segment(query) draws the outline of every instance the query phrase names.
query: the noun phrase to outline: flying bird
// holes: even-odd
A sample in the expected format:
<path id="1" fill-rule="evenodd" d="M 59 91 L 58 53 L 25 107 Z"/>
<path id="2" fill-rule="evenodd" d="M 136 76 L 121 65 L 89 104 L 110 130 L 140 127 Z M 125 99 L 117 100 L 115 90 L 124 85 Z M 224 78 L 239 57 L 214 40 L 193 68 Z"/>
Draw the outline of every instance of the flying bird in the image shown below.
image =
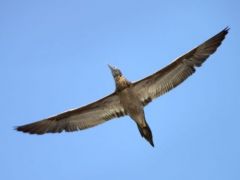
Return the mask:
<path id="1" fill-rule="evenodd" d="M 205 60 L 212 54 L 214 53 L 221 44 L 230 29 L 227 27 L 214 36 L 185 54 L 179 57 L 167 66 L 155 73 L 145 78 L 135 82 L 131 82 L 125 78 L 120 70 L 113 66 L 109 65 L 113 77 L 115 81 L 116 88 L 113 93 L 97 101 L 82 107 L 64 112 L 60 114 L 29 124 L 16 127 L 16 130 L 32 134 L 59 133 L 63 131 L 69 132 L 86 129 L 103 123 L 114 118 L 116 118 L 127 115 L 134 120 L 142 137 L 144 137 L 153 147 L 154 145 L 153 138 L 151 130 L 145 118 L 144 107 L 149 104 L 152 100 L 169 91 L 184 81 L 195 72 L 196 67 L 200 67 Z"/>

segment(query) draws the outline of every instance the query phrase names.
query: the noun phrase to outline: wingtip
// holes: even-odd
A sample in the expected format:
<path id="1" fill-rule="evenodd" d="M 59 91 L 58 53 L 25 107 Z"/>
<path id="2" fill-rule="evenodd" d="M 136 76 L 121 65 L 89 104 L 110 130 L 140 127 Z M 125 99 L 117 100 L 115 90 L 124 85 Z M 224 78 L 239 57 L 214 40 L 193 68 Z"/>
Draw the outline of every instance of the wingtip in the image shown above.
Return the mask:
<path id="1" fill-rule="evenodd" d="M 21 131 L 19 129 L 19 126 L 15 126 L 14 125 L 13 130 L 17 131 Z"/>
<path id="2" fill-rule="evenodd" d="M 16 131 L 26 133 L 22 128 L 22 126 L 15 126 L 14 129 Z"/>
<path id="3" fill-rule="evenodd" d="M 231 27 L 227 26 L 223 29 L 223 33 L 224 32 L 228 33 L 230 29 L 230 28 Z"/>
<path id="4" fill-rule="evenodd" d="M 25 126 L 16 126 L 15 125 L 14 130 L 19 132 L 31 134 L 36 134 L 26 129 Z"/>

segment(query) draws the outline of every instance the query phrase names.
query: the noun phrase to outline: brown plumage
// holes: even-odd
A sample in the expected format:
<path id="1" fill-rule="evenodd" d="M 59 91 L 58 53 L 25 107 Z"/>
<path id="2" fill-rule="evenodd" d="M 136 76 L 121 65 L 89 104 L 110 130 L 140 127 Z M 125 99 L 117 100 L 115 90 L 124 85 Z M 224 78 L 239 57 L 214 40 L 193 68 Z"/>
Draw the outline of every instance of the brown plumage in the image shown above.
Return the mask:
<path id="1" fill-rule="evenodd" d="M 141 80 L 134 83 L 130 82 L 124 77 L 119 69 L 109 66 L 112 72 L 116 85 L 116 89 L 114 93 L 88 105 L 72 110 L 60 114 L 46 119 L 29 124 L 17 127 L 16 130 L 32 134 L 59 133 L 63 131 L 69 132 L 74 131 L 81 130 L 95 126 L 111 119 L 127 115 L 129 115 L 136 123 L 140 133 L 153 147 L 154 145 L 151 130 L 146 122 L 144 112 L 144 106 L 145 106 L 154 99 L 174 88 L 194 73 L 196 67 L 200 67 L 207 58 L 216 51 L 216 50 L 221 44 L 228 32 L 229 28 L 226 28 L 203 43 L 177 59 L 167 66 L 159 71 Z"/>

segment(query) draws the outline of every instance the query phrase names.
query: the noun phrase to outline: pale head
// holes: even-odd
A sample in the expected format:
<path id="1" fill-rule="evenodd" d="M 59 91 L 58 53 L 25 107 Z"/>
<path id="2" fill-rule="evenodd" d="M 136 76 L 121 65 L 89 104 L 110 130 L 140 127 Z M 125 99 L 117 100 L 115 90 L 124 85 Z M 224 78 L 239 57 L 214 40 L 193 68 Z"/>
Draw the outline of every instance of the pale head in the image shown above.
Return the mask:
<path id="1" fill-rule="evenodd" d="M 110 69 L 115 80 L 117 77 L 121 77 L 122 75 L 121 71 L 117 68 L 113 66 L 108 64 L 108 66 Z"/>
<path id="2" fill-rule="evenodd" d="M 108 65 L 111 71 L 115 81 L 116 86 L 116 90 L 121 90 L 129 86 L 131 83 L 123 76 L 121 71 L 117 68 L 113 66 L 109 65 Z"/>

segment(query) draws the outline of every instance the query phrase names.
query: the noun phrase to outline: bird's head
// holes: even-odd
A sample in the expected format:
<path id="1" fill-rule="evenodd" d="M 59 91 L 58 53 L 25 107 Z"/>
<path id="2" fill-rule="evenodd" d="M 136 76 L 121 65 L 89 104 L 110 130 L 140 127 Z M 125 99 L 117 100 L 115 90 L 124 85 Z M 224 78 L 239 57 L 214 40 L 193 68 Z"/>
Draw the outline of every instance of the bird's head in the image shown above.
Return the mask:
<path id="1" fill-rule="evenodd" d="M 110 69 L 114 78 L 115 79 L 121 77 L 122 75 L 121 71 L 117 68 L 111 65 L 108 65 L 108 66 Z"/>
<path id="2" fill-rule="evenodd" d="M 108 65 L 111 71 L 115 81 L 116 86 L 116 90 L 120 90 L 119 91 L 129 86 L 130 86 L 131 83 L 123 76 L 121 71 L 117 68 L 113 66 L 109 65 Z"/>

